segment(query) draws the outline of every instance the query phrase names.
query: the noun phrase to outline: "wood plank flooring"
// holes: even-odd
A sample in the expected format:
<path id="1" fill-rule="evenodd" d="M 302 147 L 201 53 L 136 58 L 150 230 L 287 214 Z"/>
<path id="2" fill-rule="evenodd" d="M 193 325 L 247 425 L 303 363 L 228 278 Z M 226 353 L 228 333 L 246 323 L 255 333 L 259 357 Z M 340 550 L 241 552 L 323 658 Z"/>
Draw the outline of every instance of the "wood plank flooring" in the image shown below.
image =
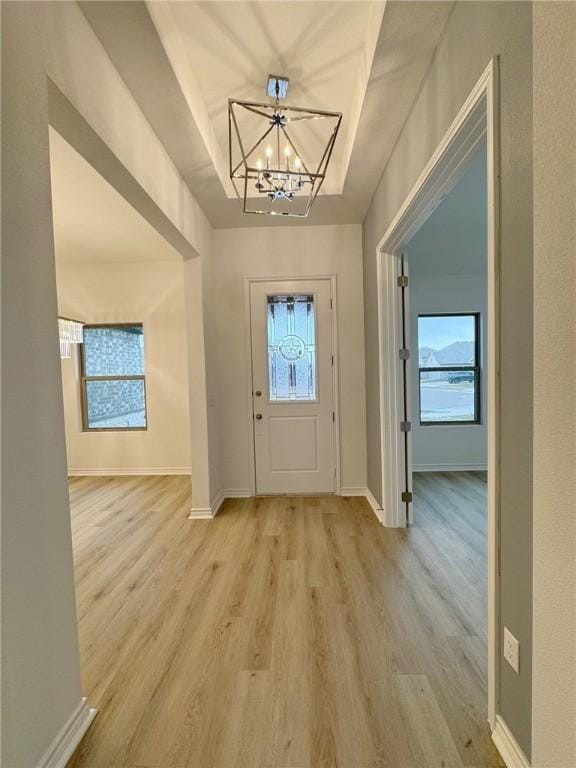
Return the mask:
<path id="1" fill-rule="evenodd" d="M 409 530 L 383 529 L 363 498 L 283 497 L 227 501 L 215 521 L 187 521 L 191 489 L 187 478 L 74 478 L 70 483 L 80 639 L 84 692 L 100 712 L 68 766 L 110 768 L 298 768 L 338 766 L 342 768 L 484 768 L 503 765 L 490 740 L 486 717 L 486 544 L 485 479 L 480 475 L 462 473 L 415 476 L 416 524 Z"/>

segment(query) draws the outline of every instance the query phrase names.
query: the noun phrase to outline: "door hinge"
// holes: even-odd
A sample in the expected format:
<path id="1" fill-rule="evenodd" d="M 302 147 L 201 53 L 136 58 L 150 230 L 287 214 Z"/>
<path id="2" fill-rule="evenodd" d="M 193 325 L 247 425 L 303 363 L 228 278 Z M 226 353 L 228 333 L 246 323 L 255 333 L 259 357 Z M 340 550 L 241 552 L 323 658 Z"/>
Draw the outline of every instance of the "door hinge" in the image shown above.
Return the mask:
<path id="1" fill-rule="evenodd" d="M 411 422 L 409 421 L 401 421 L 400 426 L 401 432 L 410 432 L 411 430 Z"/>
<path id="2" fill-rule="evenodd" d="M 334 410 L 332 414 L 333 418 L 333 422 L 335 422 L 335 414 Z"/>
<path id="3" fill-rule="evenodd" d="M 403 288 L 408 287 L 408 280 L 409 280 L 407 275 L 399 275 L 397 279 L 397 286 Z"/>
<path id="4" fill-rule="evenodd" d="M 401 495 L 401 501 L 406 503 L 410 503 L 413 501 L 413 497 L 411 492 L 409 491 L 403 491 Z"/>
<path id="5" fill-rule="evenodd" d="M 333 356 L 332 354 L 331 359 L 332 367 L 334 364 L 334 354 Z"/>
<path id="6" fill-rule="evenodd" d="M 331 297 L 330 299 L 330 309 L 334 308 L 333 307 L 333 301 Z"/>
<path id="7" fill-rule="evenodd" d="M 409 360 L 410 358 L 410 350 L 404 348 L 399 350 L 399 359 L 402 360 Z"/>

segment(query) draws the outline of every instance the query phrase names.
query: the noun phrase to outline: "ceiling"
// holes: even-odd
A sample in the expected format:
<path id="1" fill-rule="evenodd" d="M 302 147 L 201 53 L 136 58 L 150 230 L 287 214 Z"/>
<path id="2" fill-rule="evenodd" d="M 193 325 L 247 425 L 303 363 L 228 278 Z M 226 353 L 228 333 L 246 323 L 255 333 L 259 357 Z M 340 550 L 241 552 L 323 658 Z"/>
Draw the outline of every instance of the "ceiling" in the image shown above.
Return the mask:
<path id="1" fill-rule="evenodd" d="M 194 77 L 202 104 L 222 156 L 226 155 L 228 144 L 228 98 L 271 103 L 266 94 L 266 80 L 269 72 L 290 77 L 289 95 L 284 103 L 346 113 L 331 162 L 331 172 L 321 193 L 341 194 L 365 93 L 384 8 L 383 2 L 311 2 L 296 3 L 290 2 L 186 2 L 148 3 L 148 9 L 167 52 L 181 44 L 185 57 L 186 79 Z M 221 181 L 230 198 L 236 195 L 228 183 L 228 163 L 224 163 Z"/>
<path id="2" fill-rule="evenodd" d="M 410 274 L 426 276 L 444 275 L 481 274 L 487 271 L 487 163 L 486 144 L 475 153 L 463 175 L 446 197 L 408 243 L 406 247 Z"/>
<path id="3" fill-rule="evenodd" d="M 57 263 L 84 264 L 98 262 L 176 260 L 181 261 L 181 257 L 153 227 L 79 154 L 55 131 L 55 130 L 50 127 L 50 154 L 55 251 Z"/>
<path id="4" fill-rule="evenodd" d="M 417 94 L 443 30 L 452 5 L 452 1 L 354 0 L 263 0 L 144 2 L 137 0 L 105 0 L 101 2 L 80 2 L 80 7 L 194 195 L 214 227 L 278 226 L 275 217 L 243 215 L 228 178 L 228 98 L 266 101 L 265 86 L 269 72 L 290 77 L 288 104 L 343 112 L 343 121 L 324 187 L 307 220 L 281 218 L 281 224 L 361 223 L 380 177 Z"/>

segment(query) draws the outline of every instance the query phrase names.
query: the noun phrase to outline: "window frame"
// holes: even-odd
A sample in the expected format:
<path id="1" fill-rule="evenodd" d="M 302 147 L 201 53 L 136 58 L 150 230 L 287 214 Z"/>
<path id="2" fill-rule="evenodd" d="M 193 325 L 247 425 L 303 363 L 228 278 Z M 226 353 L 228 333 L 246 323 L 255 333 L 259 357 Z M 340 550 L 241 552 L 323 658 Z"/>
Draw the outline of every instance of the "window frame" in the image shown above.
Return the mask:
<path id="1" fill-rule="evenodd" d="M 82 432 L 104 432 L 109 433 L 119 431 L 148 431 L 147 393 L 146 384 L 146 374 L 126 375 L 86 376 L 85 368 L 84 341 L 79 346 L 80 374 L 80 389 L 82 420 Z M 121 381 L 124 380 L 143 380 L 144 394 L 144 409 L 146 426 L 122 427 L 90 427 L 88 417 L 88 405 L 87 382 L 94 381 Z M 124 322 L 120 323 L 84 323 L 84 330 L 103 328 L 112 329 L 135 328 L 141 328 L 144 336 L 144 326 L 142 322 Z"/>
<path id="2" fill-rule="evenodd" d="M 444 312 L 432 313 L 428 312 L 417 316 L 418 325 L 417 332 L 418 378 L 419 423 L 422 427 L 437 426 L 476 426 L 482 424 L 481 387 L 481 312 Z M 461 365 L 426 367 L 420 366 L 419 357 L 420 338 L 419 333 L 419 324 L 420 318 L 435 318 L 439 317 L 474 317 L 475 338 L 474 365 Z M 421 376 L 422 372 L 455 371 L 472 372 L 474 376 L 474 420 L 426 421 L 422 419 L 422 399 Z"/>

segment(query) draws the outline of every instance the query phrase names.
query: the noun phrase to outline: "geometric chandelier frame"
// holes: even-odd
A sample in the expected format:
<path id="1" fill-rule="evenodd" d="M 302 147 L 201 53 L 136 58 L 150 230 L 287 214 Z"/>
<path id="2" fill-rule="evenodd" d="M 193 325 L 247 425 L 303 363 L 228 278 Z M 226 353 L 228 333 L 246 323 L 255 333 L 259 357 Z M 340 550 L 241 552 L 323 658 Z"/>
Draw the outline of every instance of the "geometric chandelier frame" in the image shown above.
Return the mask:
<path id="1" fill-rule="evenodd" d="M 245 213 L 300 217 L 306 217 L 323 184 L 342 119 L 342 113 L 282 105 L 277 98 L 275 104 L 230 99 L 228 112 L 229 122 L 229 150 L 230 178 Z M 317 160 L 310 160 L 312 142 L 317 149 Z M 250 131 L 244 128 L 250 120 Z M 304 136 L 297 133 L 304 130 Z"/>

